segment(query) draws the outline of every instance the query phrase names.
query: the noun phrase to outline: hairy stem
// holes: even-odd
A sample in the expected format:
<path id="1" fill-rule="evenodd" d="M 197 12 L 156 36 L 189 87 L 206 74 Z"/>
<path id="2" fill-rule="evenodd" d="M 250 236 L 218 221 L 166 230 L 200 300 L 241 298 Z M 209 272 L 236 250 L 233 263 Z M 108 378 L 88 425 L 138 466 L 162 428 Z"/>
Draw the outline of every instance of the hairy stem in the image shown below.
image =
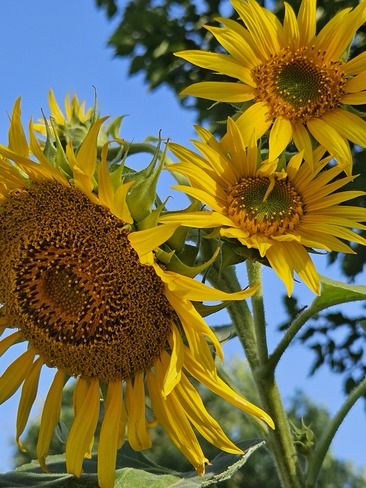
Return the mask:
<path id="1" fill-rule="evenodd" d="M 264 407 L 267 412 L 272 418 L 276 427 L 274 431 L 269 432 L 268 439 L 268 444 L 274 458 L 278 472 L 283 488 L 300 488 L 301 486 L 297 454 L 293 441 L 288 420 L 275 379 L 273 370 L 269 370 L 265 367 L 268 361 L 268 352 L 263 297 L 261 282 L 261 266 L 258 262 L 254 262 L 247 260 L 247 268 L 250 285 L 259 285 L 257 292 L 252 298 L 252 305 L 257 347 L 257 354 L 259 366 L 252 372 Z"/>
<path id="2" fill-rule="evenodd" d="M 366 377 L 353 390 L 349 395 L 337 413 L 330 422 L 317 443 L 310 460 L 306 480 L 306 487 L 313 488 L 316 484 L 320 471 L 322 465 L 330 445 L 339 427 L 350 410 L 357 400 L 362 396 L 366 394 Z"/>

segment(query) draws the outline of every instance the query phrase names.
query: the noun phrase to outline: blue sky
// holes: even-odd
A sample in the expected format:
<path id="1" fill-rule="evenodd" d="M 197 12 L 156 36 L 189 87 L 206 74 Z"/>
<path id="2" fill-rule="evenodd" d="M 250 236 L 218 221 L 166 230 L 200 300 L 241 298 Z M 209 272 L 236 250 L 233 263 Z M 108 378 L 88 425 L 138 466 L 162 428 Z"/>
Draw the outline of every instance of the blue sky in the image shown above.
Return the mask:
<path id="1" fill-rule="evenodd" d="M 23 118 L 25 123 L 31 115 L 34 119 L 40 117 L 41 107 L 47 114 L 47 96 L 49 88 L 53 88 L 58 99 L 62 100 L 66 93 L 76 93 L 90 105 L 93 101 L 93 86 L 96 87 L 100 112 L 112 116 L 126 114 L 122 134 L 127 139 L 139 141 L 150 135 L 157 135 L 161 128 L 163 135 L 185 145 L 193 135 L 194 114 L 181 109 L 172 94 L 164 89 L 149 93 L 141 77 L 127 78 L 127 62 L 120 59 L 114 59 L 112 50 L 106 47 L 108 36 L 112 33 L 114 24 L 107 21 L 103 13 L 97 10 L 93 0 L 33 1 L 1 0 L 2 26 L 0 30 L 0 48 L 2 71 L 0 78 L 0 140 L 3 144 L 7 140 L 8 115 L 17 96 L 22 96 Z M 340 405 L 343 397 L 340 378 L 329 374 L 324 368 L 313 378 L 308 378 L 307 374 L 312 358 L 311 354 L 296 345 L 284 356 L 278 371 L 278 382 L 286 400 L 298 388 L 305 390 L 311 397 L 334 413 Z M 366 466 L 364 443 L 366 436 L 365 415 L 360 401 L 353 409 L 349 417 L 339 431 L 332 447 L 338 457 L 351 460 L 358 466 Z M 0 443 L 2 454 L 0 458 L 0 471 L 11 470 L 11 458 L 14 447 L 15 414 L 18 398 L 17 395 L 0 407 Z M 281 336 L 273 330 L 281 320 L 279 301 L 283 293 L 283 287 L 274 277 L 270 269 L 265 271 L 265 293 L 270 298 L 267 303 L 267 311 L 270 346 L 274 346 Z M 38 417 L 47 390 L 48 372 L 41 387 L 41 395 L 33 410 L 33 416 Z M 305 304 L 312 298 L 302 285 L 297 285 L 296 292 L 301 298 L 301 303 Z M 318 262 L 322 273 L 337 278 L 335 268 L 325 269 L 325 258 L 318 258 Z M 226 356 L 230 357 L 241 352 L 236 342 L 226 347 Z M 7 353 L 0 361 L 0 373 L 4 370 L 14 353 Z M 165 195 L 173 194 L 175 199 L 179 198 L 165 185 Z M 358 281 L 365 282 L 365 274 Z"/>

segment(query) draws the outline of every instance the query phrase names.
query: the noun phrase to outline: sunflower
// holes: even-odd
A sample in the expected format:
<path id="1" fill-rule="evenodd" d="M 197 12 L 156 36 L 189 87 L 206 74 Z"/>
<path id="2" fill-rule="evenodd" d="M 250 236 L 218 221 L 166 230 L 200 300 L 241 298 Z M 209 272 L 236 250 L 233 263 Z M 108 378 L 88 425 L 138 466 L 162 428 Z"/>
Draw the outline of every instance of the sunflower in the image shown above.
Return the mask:
<path id="1" fill-rule="evenodd" d="M 319 277 L 306 248 L 314 248 L 329 251 L 353 253 L 352 249 L 343 240 L 351 241 L 366 245 L 366 240 L 350 229 L 366 229 L 360 222 L 366 221 L 366 209 L 353 206 L 342 206 L 341 203 L 365 194 L 361 191 L 337 191 L 352 180 L 353 176 L 338 177 L 342 171 L 339 165 L 326 169 L 329 158 L 320 159 L 324 150 L 320 147 L 313 153 L 314 167 L 303 161 L 302 151 L 293 155 L 285 168 L 280 169 L 278 161 L 260 160 L 255 141 L 248 148 L 244 142 L 239 126 L 229 117 L 227 132 L 223 140 L 217 141 L 208 130 L 198 126 L 197 131 L 202 140 L 193 142 L 202 156 L 178 144 L 170 143 L 170 149 L 180 162 L 170 165 L 168 169 L 186 176 L 192 186 L 178 185 L 173 187 L 202 202 L 213 210 L 196 212 L 175 212 L 161 216 L 161 222 L 196 228 L 219 228 L 220 235 L 225 238 L 237 238 L 243 246 L 257 249 L 262 257 L 266 258 L 286 287 L 289 296 L 292 292 L 294 271 L 313 292 L 319 294 L 320 290 Z"/>
<path id="2" fill-rule="evenodd" d="M 192 301 L 244 299 L 254 293 L 254 289 L 228 294 L 208 287 L 197 281 L 160 267 L 155 257 L 154 249 L 164 242 L 176 226 L 157 226 L 134 232 L 134 222 L 125 198 L 133 182 L 125 182 L 109 171 L 107 161 L 107 145 L 102 148 L 101 161 L 97 159 L 97 138 L 104 119 L 95 120 L 76 153 L 71 144 L 58 147 L 59 155 L 51 160 L 44 155 L 31 127 L 29 146 L 20 119 L 20 106 L 18 100 L 12 114 L 8 147 L 0 146 L 0 299 L 1 307 L 0 326 L 13 332 L 0 341 L 0 354 L 17 342 L 24 341 L 28 348 L 0 376 L 0 403 L 4 402 L 22 385 L 16 425 L 16 438 L 19 445 L 37 392 L 40 371 L 44 365 L 56 370 L 43 407 L 37 446 L 37 456 L 42 467 L 46 470 L 46 458 L 53 432 L 59 418 L 62 393 L 65 383 L 74 376 L 76 383 L 74 394 L 74 417 L 66 445 L 66 466 L 69 473 L 80 476 L 84 457 L 90 455 L 99 414 L 101 390 L 105 401 L 98 446 L 98 477 L 101 488 L 114 486 L 116 450 L 122 445 L 127 429 L 127 439 L 134 450 L 142 450 L 151 447 L 150 426 L 157 420 L 167 432 L 171 439 L 200 474 L 204 473 L 206 460 L 193 428 L 222 450 L 232 453 L 241 453 L 206 410 L 191 379 L 195 379 L 237 407 L 273 426 L 272 420 L 264 411 L 245 400 L 218 376 L 210 346 L 222 358 L 221 344 L 193 306 Z M 144 408 L 147 396 L 152 413 Z M 30 150 L 38 161 L 30 159 Z"/>
<path id="3" fill-rule="evenodd" d="M 223 27 L 205 26 L 230 54 L 223 54 L 194 50 L 180 51 L 176 55 L 196 65 L 236 79 L 240 82 L 214 81 L 195 83 L 183 90 L 181 94 L 194 96 L 222 102 L 245 103 L 237 122 L 247 145 L 253 132 L 259 138 L 270 129 L 269 138 L 269 159 L 275 159 L 293 139 L 298 151 L 303 150 L 306 161 L 312 162 L 312 138 L 319 142 L 349 171 L 352 159 L 348 140 L 366 148 L 366 122 L 357 115 L 347 110 L 348 105 L 366 104 L 366 52 L 362 53 L 353 59 L 346 61 L 345 54 L 357 30 L 366 21 L 366 2 L 362 0 L 354 9 L 349 8 L 339 11 L 316 36 L 316 0 L 302 0 L 297 17 L 290 5 L 285 2 L 285 17 L 282 25 L 273 13 L 262 7 L 254 0 L 230 0 L 244 25 L 227 18 L 217 18 Z"/>

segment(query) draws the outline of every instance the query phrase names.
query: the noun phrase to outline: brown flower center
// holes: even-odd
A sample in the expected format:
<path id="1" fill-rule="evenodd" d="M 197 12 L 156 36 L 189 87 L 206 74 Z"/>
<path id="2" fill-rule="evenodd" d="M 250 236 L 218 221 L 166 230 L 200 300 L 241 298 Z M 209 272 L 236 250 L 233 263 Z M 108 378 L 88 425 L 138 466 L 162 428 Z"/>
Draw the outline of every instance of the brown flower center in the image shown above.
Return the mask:
<path id="1" fill-rule="evenodd" d="M 260 233 L 266 236 L 281 235 L 296 228 L 304 212 L 304 205 L 301 197 L 287 179 L 275 179 L 271 181 L 268 177 L 248 177 L 242 179 L 235 185 L 230 190 L 228 194 L 227 207 L 228 214 L 237 226 L 247 231 L 252 235 Z"/>
<path id="2" fill-rule="evenodd" d="M 272 56 L 269 60 L 253 69 L 252 74 L 257 85 L 256 94 L 256 100 L 267 102 L 270 107 L 272 117 L 282 116 L 291 120 L 305 122 L 310 119 L 320 117 L 328 111 L 337 107 L 344 92 L 344 86 L 347 80 L 342 69 L 342 63 L 336 60 L 326 61 L 323 52 L 315 51 L 314 47 L 304 47 L 295 51 L 288 48 L 284 49 L 279 53 Z"/>
<path id="3" fill-rule="evenodd" d="M 47 364 L 65 370 L 72 375 L 95 376 L 104 381 L 129 378 L 151 366 L 166 346 L 175 314 L 164 294 L 164 285 L 151 267 L 142 265 L 129 242 L 125 225 L 108 210 L 91 202 L 81 191 L 71 186 L 67 187 L 55 182 L 35 183 L 28 189 L 10 194 L 0 210 L 0 302 L 4 303 L 7 313 Z"/>

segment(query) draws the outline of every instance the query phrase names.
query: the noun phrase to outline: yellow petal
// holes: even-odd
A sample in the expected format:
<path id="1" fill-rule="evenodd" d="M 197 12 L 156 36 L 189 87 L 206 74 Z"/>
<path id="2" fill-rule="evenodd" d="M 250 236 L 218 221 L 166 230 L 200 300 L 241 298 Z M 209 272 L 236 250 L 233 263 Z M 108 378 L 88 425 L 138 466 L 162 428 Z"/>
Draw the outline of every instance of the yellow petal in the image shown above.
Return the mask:
<path id="1" fill-rule="evenodd" d="M 346 140 L 341 136 L 339 132 L 322 119 L 313 119 L 308 121 L 307 125 L 312 135 L 322 146 L 326 148 L 331 155 L 335 157 L 342 166 L 350 167 L 352 163 L 352 157 L 349 146 Z"/>
<path id="2" fill-rule="evenodd" d="M 311 168 L 313 168 L 313 151 L 311 139 L 309 134 L 307 130 L 302 123 L 294 123 L 292 127 L 293 131 L 293 137 L 294 143 L 298 151 L 304 151 L 303 156 L 304 154 L 304 160 L 308 162 Z M 307 3 L 305 0 L 303 3 Z"/>
<path id="3" fill-rule="evenodd" d="M 282 281 L 285 285 L 287 292 L 288 296 L 291 296 L 292 294 L 294 283 L 293 274 L 293 270 L 290 265 L 287 258 L 287 253 L 284 247 L 279 244 L 270 247 L 266 252 L 266 256 L 268 260 L 271 267 Z"/>
<path id="4" fill-rule="evenodd" d="M 220 226 L 225 225 L 229 226 L 233 225 L 232 221 L 228 218 L 216 212 L 204 211 L 199 212 L 169 213 L 164 215 L 160 218 L 160 222 L 164 223 L 164 225 L 168 224 L 196 228 L 211 228 Z"/>
<path id="5" fill-rule="evenodd" d="M 345 110 L 340 109 L 336 109 L 330 112 L 329 112 L 323 116 L 324 121 L 330 126 L 338 132 L 343 138 L 348 139 L 354 143 L 362 147 L 366 147 L 366 122 L 357 115 Z"/>
<path id="6" fill-rule="evenodd" d="M 77 165 L 87 177 L 91 180 L 94 175 L 96 167 L 97 157 L 97 139 L 101 126 L 107 118 L 106 116 L 95 121 L 89 130 L 81 145 L 80 146 L 76 156 L 77 160 Z"/>
<path id="7" fill-rule="evenodd" d="M 9 131 L 8 137 L 9 141 L 9 148 L 13 151 L 26 158 L 29 156 L 29 150 L 28 145 L 21 121 L 21 112 L 20 105 L 22 99 L 18 98 L 15 103 L 13 109 Z"/>
<path id="8" fill-rule="evenodd" d="M 176 326 L 173 323 L 172 328 L 172 335 L 169 342 L 171 347 L 171 351 L 169 365 L 164 378 L 163 389 L 162 393 L 164 397 L 168 396 L 175 387 L 179 382 L 181 378 L 181 373 L 184 357 L 183 348 L 183 344 L 181 336 Z"/>
<path id="9" fill-rule="evenodd" d="M 305 45 L 310 44 L 314 37 L 316 32 L 316 0 L 302 0 L 298 13 L 297 19 L 299 27 L 300 39 L 300 45 Z"/>
<path id="10" fill-rule="evenodd" d="M 223 352 L 220 343 L 212 330 L 206 323 L 197 311 L 189 301 L 185 301 L 177 297 L 176 293 L 166 290 L 165 295 L 175 310 L 182 324 L 185 331 L 187 331 L 187 335 L 189 335 L 190 331 L 194 331 L 200 336 L 198 337 L 189 336 L 193 339 L 189 346 L 195 347 L 193 346 L 202 340 L 201 338 L 207 337 L 213 345 L 220 359 L 223 360 Z M 214 365 L 210 351 L 206 356 L 206 360 L 205 362 L 207 369 L 212 369 Z M 195 357 L 205 358 L 204 351 L 197 350 L 195 354 Z"/>
<path id="11" fill-rule="evenodd" d="M 64 125 L 65 121 L 64 116 L 56 100 L 53 90 L 51 89 L 48 96 L 48 101 L 52 116 L 55 120 L 58 125 Z"/>
<path id="12" fill-rule="evenodd" d="M 151 447 L 152 443 L 151 437 L 148 428 L 145 412 L 145 390 L 143 377 L 141 373 L 137 373 L 132 381 L 130 378 L 126 382 L 126 402 L 128 419 L 127 428 L 128 440 L 132 448 L 136 451 L 140 451 Z"/>
<path id="13" fill-rule="evenodd" d="M 264 421 L 272 428 L 274 428 L 274 423 L 267 413 L 260 408 L 249 402 L 231 388 L 217 375 L 212 375 L 209 371 L 205 370 L 200 363 L 193 358 L 188 348 L 185 348 L 185 361 L 184 366 L 191 375 L 216 394 L 243 411 L 252 415 Z"/>
<path id="14" fill-rule="evenodd" d="M 249 0 L 245 3 L 238 0 L 233 0 L 232 5 L 239 14 L 252 37 L 255 44 L 257 45 L 264 57 L 268 57 L 272 54 L 277 53 L 281 48 L 279 40 L 278 32 L 264 9 L 255 1 Z"/>
<path id="15" fill-rule="evenodd" d="M 32 406 L 36 397 L 38 386 L 40 373 L 43 362 L 41 358 L 38 358 L 34 363 L 28 373 L 23 384 L 17 413 L 16 428 L 16 441 L 19 447 L 23 452 L 26 451 L 23 447 L 20 441 L 20 437 L 24 430 L 27 423 Z"/>
<path id="16" fill-rule="evenodd" d="M 251 69 L 259 63 L 257 56 L 251 48 L 249 44 L 242 35 L 240 35 L 239 31 L 231 28 L 221 28 L 209 26 L 204 26 L 232 56 L 242 64 L 242 65 Z M 251 86 L 255 86 L 255 83 L 250 75 L 250 77 L 244 81 Z M 226 19 L 221 19 L 219 18 L 215 20 L 226 22 Z M 241 25 L 234 21 L 240 30 Z"/>
<path id="17" fill-rule="evenodd" d="M 23 381 L 29 370 L 32 364 L 35 353 L 34 349 L 30 348 L 16 359 L 5 371 L 0 378 L 0 404 L 1 404 L 13 395 Z"/>
<path id="18" fill-rule="evenodd" d="M 164 400 L 161 395 L 162 381 L 163 373 L 157 362 L 157 370 L 156 374 L 149 372 L 147 375 L 147 382 L 154 413 L 157 419 L 169 436 L 172 441 L 200 474 L 204 474 L 204 466 L 207 461 L 205 457 L 189 422 L 183 409 L 182 409 L 174 396 L 174 391 Z"/>
<path id="19" fill-rule="evenodd" d="M 209 81 L 207 82 L 201 82 L 192 84 L 179 93 L 182 96 L 192 96 L 206 99 L 216 101 L 232 103 L 238 103 L 254 99 L 254 93 L 253 88 L 241 83 L 229 82 L 214 82 Z"/>
<path id="20" fill-rule="evenodd" d="M 226 436 L 218 422 L 208 413 L 199 394 L 184 374 L 182 378 L 180 383 L 175 390 L 175 394 L 179 403 L 180 403 L 190 421 L 200 434 L 209 442 L 225 452 L 236 454 L 242 454 L 242 451 Z"/>
<path id="21" fill-rule="evenodd" d="M 224 210 L 222 203 L 220 205 L 220 201 L 205 191 L 198 188 L 182 185 L 172 185 L 172 189 L 183 192 L 199 201 L 203 203 L 212 209 L 220 213 Z"/>
<path id="22" fill-rule="evenodd" d="M 165 223 L 162 225 L 148 229 L 140 231 L 132 232 L 127 236 L 132 246 L 140 257 L 150 252 L 158 247 L 165 242 L 172 236 L 179 226 L 179 222 L 172 223 Z"/>
<path id="23" fill-rule="evenodd" d="M 366 70 L 366 52 L 362 52 L 357 56 L 346 63 L 343 67 L 344 72 L 348 75 L 355 75 L 362 72 Z"/>
<path id="24" fill-rule="evenodd" d="M 356 76 L 348 80 L 346 84 L 344 89 L 346 94 L 352 93 L 356 93 L 361 91 L 366 90 L 366 71 L 362 72 Z"/>
<path id="25" fill-rule="evenodd" d="M 366 90 L 362 92 L 356 93 L 352 93 L 344 95 L 341 100 L 341 103 L 348 105 L 361 105 L 366 104 Z"/>
<path id="26" fill-rule="evenodd" d="M 125 183 L 121 183 L 115 192 L 114 197 L 113 203 L 110 209 L 114 214 L 124 222 L 131 224 L 133 223 L 133 219 L 130 212 L 126 199 L 128 193 L 131 187 L 134 183 L 134 181 L 130 181 Z"/>
<path id="27" fill-rule="evenodd" d="M 108 146 L 108 142 L 103 147 L 101 153 L 101 162 L 98 173 L 98 196 L 101 201 L 107 208 L 111 208 L 113 204 L 113 195 L 114 193 L 107 160 Z"/>
<path id="28" fill-rule="evenodd" d="M 10 347 L 15 343 L 23 339 L 24 337 L 22 331 L 18 331 L 6 337 L 2 340 L 0 342 L 0 356 L 2 356 L 8 349 Z"/>
<path id="29" fill-rule="evenodd" d="M 81 475 L 83 459 L 87 451 L 92 437 L 95 431 L 98 419 L 100 398 L 99 391 L 99 380 L 96 378 L 90 378 L 86 394 L 84 400 L 73 421 L 66 444 L 66 462 L 67 472 L 79 477 Z"/>
<path id="30" fill-rule="evenodd" d="M 41 466 L 44 471 L 48 471 L 45 464 L 45 458 L 47 455 L 54 430 L 59 418 L 61 406 L 62 392 L 65 381 L 65 375 L 62 370 L 58 370 L 55 376 L 46 398 L 42 413 L 41 421 L 37 445 L 37 457 Z"/>
<path id="31" fill-rule="evenodd" d="M 250 107 L 241 115 L 235 120 L 236 125 L 240 131 L 245 145 L 248 146 L 253 138 L 253 132 L 255 135 L 255 139 L 259 139 L 269 128 L 272 122 L 272 121 L 269 117 L 269 108 L 265 102 L 257 102 Z M 223 138 L 223 142 L 225 145 L 225 135 Z"/>
<path id="32" fill-rule="evenodd" d="M 82 408 L 89 386 L 89 382 L 87 378 L 80 377 L 77 382 L 75 386 L 73 394 L 73 398 L 74 418 L 77 416 Z M 93 447 L 94 441 L 94 434 L 92 433 L 89 440 L 88 444 L 88 448 L 85 454 L 85 458 L 91 458 L 91 452 Z"/>
<path id="33" fill-rule="evenodd" d="M 299 47 L 300 39 L 300 34 L 299 27 L 294 11 L 290 5 L 286 2 L 284 3 L 285 9 L 285 14 L 283 26 L 284 32 L 284 36 L 288 41 L 288 46 L 295 50 Z"/>
<path id="34" fill-rule="evenodd" d="M 115 479 L 116 458 L 119 439 L 119 432 L 116 426 L 116 419 L 120 419 L 122 412 L 122 382 L 119 380 L 108 383 L 108 388 L 104 415 L 99 437 L 98 452 L 98 477 L 99 485 L 105 488 L 113 488 Z"/>
<path id="35" fill-rule="evenodd" d="M 241 62 L 237 61 L 236 59 L 229 55 L 203 51 L 199 50 L 187 50 L 175 54 L 176 56 L 184 59 L 197 66 L 217 72 L 239 80 L 246 84 L 248 79 L 251 85 L 253 85 L 253 81 L 250 70 L 244 67 Z M 187 93 L 181 92 L 182 95 Z M 252 89 L 250 93 L 254 93 Z"/>
<path id="36" fill-rule="evenodd" d="M 290 142 L 292 138 L 292 124 L 289 120 L 282 117 L 277 117 L 275 120 L 270 133 L 269 140 L 269 160 L 272 161 L 278 157 L 284 150 Z"/>

